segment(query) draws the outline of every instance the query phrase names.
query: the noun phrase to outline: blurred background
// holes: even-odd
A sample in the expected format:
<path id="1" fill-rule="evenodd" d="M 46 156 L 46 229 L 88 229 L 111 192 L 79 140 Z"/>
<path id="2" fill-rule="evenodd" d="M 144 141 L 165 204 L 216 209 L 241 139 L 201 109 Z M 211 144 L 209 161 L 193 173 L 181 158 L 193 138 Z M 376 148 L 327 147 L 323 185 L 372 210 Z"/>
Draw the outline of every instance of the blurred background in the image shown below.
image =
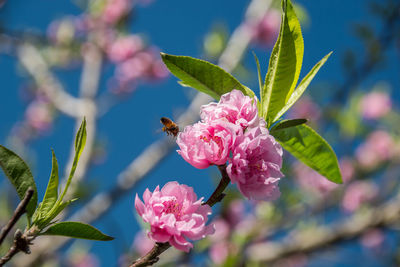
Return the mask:
<path id="1" fill-rule="evenodd" d="M 73 138 L 83 116 L 87 119 L 88 140 L 75 178 L 71 197 L 79 197 L 63 216 L 72 220 L 89 222 L 116 239 L 111 242 L 72 241 L 65 238 L 36 238 L 31 255 L 18 255 L 8 266 L 124 266 L 152 247 L 134 210 L 134 196 L 173 179 L 194 187 L 198 196 L 209 197 L 219 179 L 217 168 L 196 170 L 177 155 L 174 140 L 161 132 L 160 116 L 171 117 L 182 127 L 197 120 L 202 99 L 193 89 L 181 87 L 162 64 L 159 52 L 197 57 L 221 65 L 254 91 L 259 91 L 253 51 L 260 59 L 263 76 L 266 72 L 270 53 L 278 34 L 280 23 L 280 3 L 276 0 L 217 1 L 109 0 L 35 1 L 1 0 L 0 5 L 0 143 L 20 154 L 31 167 L 38 187 L 39 199 L 43 196 L 51 169 L 51 147 L 56 152 L 61 171 L 69 168 Z M 251 203 L 241 198 L 234 186 L 230 186 L 228 196 L 214 208 L 215 235 L 196 243 L 192 253 L 182 254 L 172 248 L 161 256 L 160 266 L 219 266 L 398 266 L 400 262 L 399 238 L 400 206 L 399 194 L 400 152 L 400 3 L 396 0 L 371 0 L 333 1 L 301 0 L 293 1 L 302 26 L 305 48 L 301 79 L 326 53 L 334 52 L 298 103 L 285 115 L 289 118 L 305 118 L 333 147 L 339 158 L 344 184 L 334 185 L 285 153 L 284 178 L 280 182 L 281 196 L 276 202 Z M 0 179 L 0 225 L 5 224 L 18 202 L 17 194 L 2 173 Z M 0 248 L 2 256 L 7 245 Z"/>

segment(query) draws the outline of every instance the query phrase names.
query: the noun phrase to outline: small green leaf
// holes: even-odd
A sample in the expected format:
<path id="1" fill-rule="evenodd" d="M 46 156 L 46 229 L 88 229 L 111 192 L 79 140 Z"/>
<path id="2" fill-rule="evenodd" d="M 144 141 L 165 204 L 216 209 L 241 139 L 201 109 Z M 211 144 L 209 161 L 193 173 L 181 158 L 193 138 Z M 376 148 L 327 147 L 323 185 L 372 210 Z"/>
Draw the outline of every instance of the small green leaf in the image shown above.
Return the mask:
<path id="1" fill-rule="evenodd" d="M 109 241 L 114 239 L 113 237 L 103 234 L 102 232 L 90 225 L 78 222 L 61 222 L 55 224 L 51 226 L 43 233 L 40 235 L 55 235 L 76 238 L 93 240 L 102 241 Z"/>
<path id="2" fill-rule="evenodd" d="M 231 75 L 218 66 L 210 63 L 206 61 L 186 56 L 177 56 L 161 53 L 162 60 L 173 75 L 182 80 L 179 83 L 184 86 L 191 87 L 209 95 L 219 101 L 220 96 L 235 89 L 241 90 L 245 94 L 251 97 L 254 97 L 254 92 L 242 84 Z"/>
<path id="3" fill-rule="evenodd" d="M 304 92 L 317 73 L 327 60 L 332 53 L 333 52 L 330 52 L 315 65 L 312 69 L 303 79 L 295 90 L 294 90 L 289 99 L 285 105 L 277 114 L 273 120 L 274 121 L 278 120 L 300 97 Z"/>
<path id="4" fill-rule="evenodd" d="M 17 155 L 12 151 L 0 145 L 0 166 L 3 170 L 6 176 L 10 181 L 17 191 L 18 195 L 21 200 L 24 198 L 25 194 L 29 187 L 31 187 L 34 189 L 34 193 L 26 209 L 27 214 L 29 223 L 35 211 L 37 204 L 37 191 L 35 182 L 32 174 L 27 164 Z"/>
<path id="5" fill-rule="evenodd" d="M 342 183 L 341 173 L 336 155 L 330 146 L 321 136 L 308 126 L 303 124 L 273 132 L 273 136 L 277 139 L 284 149 L 285 149 L 298 159 L 327 178 L 329 180 L 335 183 Z"/>
<path id="6" fill-rule="evenodd" d="M 47 187 L 40 209 L 40 217 L 45 216 L 53 207 L 57 200 L 58 196 L 58 186 L 59 182 L 58 169 L 58 165 L 56 157 L 54 152 L 52 149 L 52 168 L 50 178 Z"/>
<path id="7" fill-rule="evenodd" d="M 75 154 L 73 162 L 68 179 L 66 185 L 62 194 L 58 200 L 58 203 L 60 203 L 65 195 L 75 173 L 80 156 L 84 148 L 86 141 L 86 135 L 87 137 L 86 130 L 86 119 L 84 118 L 78 131 L 76 135 L 75 142 Z"/>
<path id="8" fill-rule="evenodd" d="M 283 120 L 277 123 L 271 128 L 270 132 L 272 133 L 275 131 L 281 130 L 283 129 L 292 127 L 303 124 L 307 122 L 307 119 L 291 119 L 289 120 Z"/>
<path id="9" fill-rule="evenodd" d="M 302 65 L 304 49 L 303 39 L 299 22 L 297 18 L 290 0 L 282 0 L 282 6 L 283 12 L 282 16 L 280 32 L 276 43 L 271 54 L 267 73 L 263 89 L 261 93 L 261 97 L 262 109 L 261 113 L 268 123 L 268 127 L 273 123 L 276 115 L 287 102 L 293 91 L 297 83 Z"/>
<path id="10" fill-rule="evenodd" d="M 261 75 L 261 70 L 259 60 L 256 54 L 253 51 L 253 55 L 255 59 L 257 68 L 258 78 L 259 85 L 260 95 L 263 87 Z"/>

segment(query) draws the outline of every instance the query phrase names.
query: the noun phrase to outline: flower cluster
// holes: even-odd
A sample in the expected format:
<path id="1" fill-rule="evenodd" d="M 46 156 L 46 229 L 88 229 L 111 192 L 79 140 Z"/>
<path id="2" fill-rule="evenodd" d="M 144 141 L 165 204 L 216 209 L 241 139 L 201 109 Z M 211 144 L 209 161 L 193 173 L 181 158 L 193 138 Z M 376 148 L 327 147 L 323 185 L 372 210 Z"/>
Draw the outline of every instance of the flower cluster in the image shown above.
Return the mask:
<path id="1" fill-rule="evenodd" d="M 135 207 L 138 213 L 145 222 L 149 223 L 151 227 L 148 236 L 156 242 L 168 242 L 177 249 L 187 252 L 194 246 L 186 239 L 198 240 L 214 232 L 213 225 L 205 225 L 211 212 L 211 207 L 207 205 L 202 205 L 202 198 L 198 199 L 192 188 L 185 185 L 181 185 L 176 182 L 169 182 L 160 190 L 158 186 L 152 194 L 147 188 L 143 195 L 144 204 L 136 194 Z"/>
<path id="2" fill-rule="evenodd" d="M 201 121 L 193 125 L 188 126 L 178 135 L 177 143 L 180 148 L 178 152 L 186 161 L 195 167 L 202 169 L 214 165 L 225 165 L 228 161 L 227 172 L 232 182 L 237 185 L 242 194 L 249 199 L 260 200 L 275 200 L 279 195 L 278 181 L 283 175 L 280 170 L 282 166 L 282 148 L 276 140 L 269 133 L 264 120 L 258 116 L 257 99 L 246 96 L 239 90 L 234 90 L 223 95 L 218 103 L 212 103 L 202 106 L 200 114 Z"/>

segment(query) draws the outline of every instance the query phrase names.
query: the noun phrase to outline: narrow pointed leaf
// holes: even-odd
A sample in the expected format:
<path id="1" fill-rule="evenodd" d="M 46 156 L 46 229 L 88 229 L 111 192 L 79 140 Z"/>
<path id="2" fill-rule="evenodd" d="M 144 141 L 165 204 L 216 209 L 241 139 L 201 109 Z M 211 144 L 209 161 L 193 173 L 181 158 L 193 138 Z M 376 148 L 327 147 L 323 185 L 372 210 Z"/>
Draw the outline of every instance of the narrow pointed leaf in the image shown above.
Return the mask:
<path id="1" fill-rule="evenodd" d="M 58 200 L 58 203 L 60 203 L 65 195 L 75 173 L 80 156 L 85 146 L 87 133 L 86 132 L 86 119 L 84 118 L 78 131 L 76 135 L 75 142 L 75 153 L 72 166 L 70 172 L 66 185 L 62 194 Z"/>
<path id="2" fill-rule="evenodd" d="M 324 176 L 329 180 L 336 183 L 342 183 L 341 173 L 336 155 L 330 146 L 321 136 L 308 126 L 304 124 L 293 127 L 287 128 L 273 132 L 273 135 L 282 146 L 282 147 L 288 151 L 299 160 Z"/>
<path id="3" fill-rule="evenodd" d="M 304 92 L 313 79 L 320 69 L 325 63 L 329 57 L 332 53 L 331 51 L 329 54 L 328 54 L 317 63 L 312 69 L 302 80 L 298 86 L 293 92 L 290 97 L 288 101 L 285 105 L 277 114 L 274 119 L 274 121 L 278 120 L 300 97 Z"/>
<path id="4" fill-rule="evenodd" d="M 182 80 L 179 83 L 184 86 L 191 87 L 209 95 L 219 101 L 220 96 L 235 89 L 241 90 L 245 94 L 252 97 L 254 96 L 254 92 L 245 86 L 243 85 L 230 74 L 218 66 L 206 61 L 186 56 L 177 56 L 161 53 L 162 60 L 173 75 Z"/>
<path id="5" fill-rule="evenodd" d="M 260 95 L 263 87 L 261 75 L 261 70 L 259 60 L 255 53 L 253 51 L 253 55 L 255 59 L 257 68 L 258 78 L 259 85 Z"/>
<path id="6" fill-rule="evenodd" d="M 40 209 L 41 216 L 45 216 L 52 208 L 55 204 L 57 200 L 58 196 L 58 188 L 59 180 L 58 169 L 58 165 L 56 157 L 54 152 L 52 149 L 52 168 L 50 178 L 47 187 Z"/>
<path id="7" fill-rule="evenodd" d="M 270 126 L 274 122 L 273 120 L 277 114 L 287 102 L 297 83 L 299 76 L 303 59 L 304 47 L 300 24 L 297 18 L 290 0 L 282 0 L 282 6 L 283 12 L 282 16 L 280 32 L 276 43 L 271 54 L 267 73 L 261 97 L 262 107 L 262 116 L 267 120 Z"/>
<path id="8" fill-rule="evenodd" d="M 0 166 L 3 170 L 6 176 L 10 181 L 15 188 L 20 199 L 23 199 L 28 188 L 31 187 L 34 189 L 34 193 L 30 201 L 27 206 L 26 211 L 29 221 L 34 213 L 37 205 L 37 191 L 35 182 L 32 174 L 27 164 L 16 154 L 12 151 L 0 145 Z"/>
<path id="9" fill-rule="evenodd" d="M 303 124 L 307 122 L 307 119 L 292 119 L 288 120 L 283 120 L 277 123 L 271 128 L 270 132 L 272 133 L 275 131 L 281 130 L 286 128 L 295 127 L 295 126 Z"/>
<path id="10" fill-rule="evenodd" d="M 100 231 L 94 227 L 87 224 L 82 223 L 78 222 L 61 222 L 53 225 L 48 228 L 42 235 L 55 235 L 76 238 L 93 240 L 102 241 L 109 241 L 115 239 L 112 237 L 104 234 Z"/>

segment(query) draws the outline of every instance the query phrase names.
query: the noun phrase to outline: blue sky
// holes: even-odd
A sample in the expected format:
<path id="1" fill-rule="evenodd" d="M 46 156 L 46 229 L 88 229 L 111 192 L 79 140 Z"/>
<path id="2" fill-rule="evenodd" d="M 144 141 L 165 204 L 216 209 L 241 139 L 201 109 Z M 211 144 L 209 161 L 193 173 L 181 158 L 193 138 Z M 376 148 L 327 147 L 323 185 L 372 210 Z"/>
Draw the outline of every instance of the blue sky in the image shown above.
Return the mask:
<path id="1" fill-rule="evenodd" d="M 187 88 L 180 87 L 176 82 L 176 78 L 172 77 L 160 84 L 148 84 L 141 86 L 131 97 L 114 108 L 98 122 L 98 136 L 107 143 L 107 161 L 102 165 L 96 166 L 89 172 L 88 181 L 98 190 L 104 190 L 116 183 L 117 175 L 138 155 L 150 144 L 162 136 L 158 131 L 160 127 L 159 118 L 163 116 L 174 117 L 185 109 L 189 102 Z M 216 22 L 225 23 L 230 31 L 240 24 L 248 1 L 210 0 L 197 1 L 177 0 L 173 1 L 155 0 L 151 5 L 137 8 L 136 15 L 130 26 L 133 32 L 145 33 L 151 41 L 166 53 L 186 55 L 200 57 L 203 38 Z M 370 16 L 364 0 L 340 1 L 298 0 L 308 11 L 312 23 L 303 29 L 305 48 L 302 78 L 314 64 L 330 51 L 335 51 L 312 83 L 327 81 L 340 83 L 343 79 L 341 64 L 343 54 L 347 48 L 358 50 L 363 46 L 352 34 L 352 23 L 370 21 L 379 30 L 380 26 L 374 17 Z M 117 256 L 114 248 L 120 249 L 131 242 L 138 227 L 134 217 L 133 206 L 135 192 L 141 194 L 147 186 L 152 190 L 157 184 L 162 185 L 172 179 L 195 187 L 198 196 L 208 196 L 212 187 L 212 175 L 217 174 L 215 169 L 196 170 L 180 158 L 176 153 L 172 153 L 143 181 L 102 219 L 94 225 L 117 238 L 115 242 L 103 243 L 99 242 L 93 243 L 93 250 L 100 258 L 104 266 L 112 266 Z M 7 2 L 0 12 L 0 22 L 3 27 L 16 30 L 29 28 L 43 33 L 52 20 L 68 14 L 77 15 L 82 11 L 71 1 L 32 0 L 15 0 Z M 55 150 L 61 167 L 66 164 L 73 135 L 74 120 L 60 115 L 51 134 L 32 142 L 31 147 L 33 154 L 30 162 L 38 185 L 39 195 L 43 194 L 51 167 L 51 147 Z M 4 144 L 13 124 L 24 117 L 24 104 L 19 97 L 20 87 L 26 79 L 22 75 L 14 57 L 0 54 L 0 75 L 2 82 L 0 93 L 0 143 Z M 378 72 L 366 80 L 363 86 L 369 87 L 379 80 L 389 80 L 395 89 L 399 87 L 399 64 L 394 51 L 392 47 L 388 55 L 394 55 L 388 62 L 389 70 Z M 79 83 L 79 71 L 56 72 L 65 86 L 72 94 L 76 94 Z M 253 49 L 260 58 L 263 71 L 266 71 L 267 59 L 270 53 L 255 47 Z M 254 69 L 253 58 L 249 51 L 244 64 Z M 256 75 L 252 81 L 246 81 L 246 85 L 253 87 L 257 86 Z M 103 69 L 104 78 L 110 73 L 110 69 Z M 101 85 L 101 90 L 107 89 L 104 81 Z M 0 175 L 0 186 L 6 183 Z"/>

